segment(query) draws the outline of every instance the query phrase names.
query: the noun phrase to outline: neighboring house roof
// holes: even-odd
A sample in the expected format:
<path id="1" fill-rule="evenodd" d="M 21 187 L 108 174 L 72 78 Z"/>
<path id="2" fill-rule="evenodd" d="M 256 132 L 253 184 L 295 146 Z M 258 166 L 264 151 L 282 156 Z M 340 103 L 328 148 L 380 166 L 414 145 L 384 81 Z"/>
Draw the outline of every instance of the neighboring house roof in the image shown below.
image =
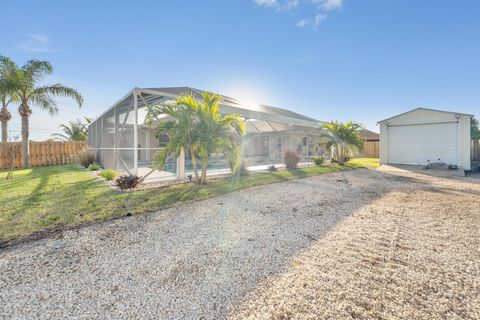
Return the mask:
<path id="1" fill-rule="evenodd" d="M 363 130 L 359 130 L 360 136 L 362 140 L 367 141 L 378 141 L 379 139 L 380 138 L 378 133 L 365 129 L 361 129 Z"/>
<path id="2" fill-rule="evenodd" d="M 397 117 L 403 115 L 416 111 L 421 110 L 431 111 L 444 113 L 453 114 L 457 114 L 462 116 L 473 117 L 473 115 L 469 114 L 462 113 L 449 111 L 435 109 L 429 108 L 420 107 L 413 109 L 403 113 L 393 116 L 383 120 L 377 122 L 378 124 L 392 119 Z"/>

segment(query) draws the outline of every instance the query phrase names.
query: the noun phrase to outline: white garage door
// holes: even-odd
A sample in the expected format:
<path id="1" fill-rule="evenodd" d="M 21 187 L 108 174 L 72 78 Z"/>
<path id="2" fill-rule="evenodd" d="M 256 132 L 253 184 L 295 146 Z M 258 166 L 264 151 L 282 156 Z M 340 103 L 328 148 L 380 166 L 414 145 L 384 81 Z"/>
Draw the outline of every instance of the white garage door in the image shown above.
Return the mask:
<path id="1" fill-rule="evenodd" d="M 457 128 L 458 123 L 444 123 L 395 126 L 389 126 L 388 131 L 388 163 L 411 164 L 415 164 L 426 165 L 428 160 L 433 163 L 438 162 L 438 159 L 447 164 L 458 164 L 457 153 Z"/>

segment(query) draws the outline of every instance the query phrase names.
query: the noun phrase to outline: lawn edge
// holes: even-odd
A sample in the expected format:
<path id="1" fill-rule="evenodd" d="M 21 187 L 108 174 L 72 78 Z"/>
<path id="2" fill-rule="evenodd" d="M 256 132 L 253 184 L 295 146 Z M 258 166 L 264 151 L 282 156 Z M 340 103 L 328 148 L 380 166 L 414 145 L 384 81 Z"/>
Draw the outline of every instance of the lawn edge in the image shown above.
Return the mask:
<path id="1" fill-rule="evenodd" d="M 375 169 L 362 165 L 353 164 L 343 166 L 341 170 L 314 173 L 305 177 L 296 177 L 286 178 L 282 180 L 256 184 L 256 185 L 247 186 L 232 190 L 217 193 L 210 196 L 202 197 L 175 202 L 153 210 L 148 210 L 131 214 L 131 216 L 123 215 L 115 216 L 104 219 L 95 220 L 84 222 L 77 224 L 72 224 L 60 225 L 52 227 L 48 227 L 23 236 L 6 239 L 0 239 L 0 251 L 3 251 L 44 239 L 57 237 L 66 231 L 76 230 L 99 224 L 108 223 L 118 220 L 130 218 L 132 216 L 137 216 L 146 215 L 177 207 L 181 205 L 188 204 L 197 201 L 201 201 L 215 198 L 238 191 L 266 185 L 273 184 L 302 179 L 310 178 L 323 175 L 345 172 L 358 169 L 373 170 Z M 160 189 L 173 187 L 175 185 L 169 185 L 158 188 Z M 258 173 L 251 173 L 254 174 L 264 174 L 269 172 L 260 172 Z M 148 191 L 148 189 L 144 190 L 138 190 L 139 192 Z M 220 179 L 229 179 L 224 177 Z M 285 171 L 289 169 L 281 169 Z M 305 168 L 300 168 L 300 170 Z"/>

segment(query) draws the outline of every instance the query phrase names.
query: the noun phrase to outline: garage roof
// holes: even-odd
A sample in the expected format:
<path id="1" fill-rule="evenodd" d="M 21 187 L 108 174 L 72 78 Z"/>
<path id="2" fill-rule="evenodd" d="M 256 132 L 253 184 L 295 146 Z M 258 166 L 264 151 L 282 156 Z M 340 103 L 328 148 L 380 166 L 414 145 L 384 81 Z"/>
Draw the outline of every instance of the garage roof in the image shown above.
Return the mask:
<path id="1" fill-rule="evenodd" d="M 424 110 L 438 112 L 452 114 L 457 114 L 462 116 L 473 117 L 473 115 L 469 114 L 448 111 L 435 109 L 420 107 L 413 109 L 403 113 L 393 116 L 383 120 L 377 122 L 377 124 L 390 120 L 399 116 L 403 115 L 416 111 L 420 110 Z"/>

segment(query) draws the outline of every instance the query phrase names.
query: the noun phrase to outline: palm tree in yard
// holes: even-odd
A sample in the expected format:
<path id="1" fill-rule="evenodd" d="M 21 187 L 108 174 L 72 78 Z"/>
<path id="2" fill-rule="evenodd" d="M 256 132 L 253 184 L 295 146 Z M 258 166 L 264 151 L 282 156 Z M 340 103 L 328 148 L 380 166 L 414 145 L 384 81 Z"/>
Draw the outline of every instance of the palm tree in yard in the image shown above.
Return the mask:
<path id="1" fill-rule="evenodd" d="M 51 136 L 53 140 L 64 141 L 86 141 L 88 137 L 88 124 L 92 122 L 92 119 L 85 117 L 85 123 L 79 119 L 75 121 L 71 121 L 67 124 L 62 124 L 58 127 L 62 128 L 63 134 L 59 133 L 52 134 Z"/>
<path id="2" fill-rule="evenodd" d="M 9 112 L 8 107 L 12 102 L 15 102 L 15 83 L 13 80 L 13 76 L 15 72 L 16 68 L 16 64 L 9 58 L 4 56 L 0 56 L 0 104 L 1 102 L 0 116 L 2 136 L 2 142 L 5 143 L 8 141 L 8 123 L 11 119 L 11 113 Z"/>
<path id="3" fill-rule="evenodd" d="M 191 156 L 195 179 L 197 181 L 199 181 L 198 169 L 196 157 L 198 150 L 198 140 L 196 126 L 198 122 L 196 118 L 196 110 L 185 105 L 181 104 L 163 104 L 161 105 L 151 106 L 148 111 L 146 123 L 151 126 L 155 120 L 159 121 L 157 129 L 158 135 L 165 134 L 169 137 L 169 142 L 164 149 L 156 153 L 153 160 L 156 168 L 162 170 L 169 155 L 176 157 L 180 156 L 182 149 L 188 152 Z M 166 116 L 171 120 L 163 121 L 158 117 Z"/>
<path id="4" fill-rule="evenodd" d="M 237 137 L 246 134 L 246 127 L 245 123 L 238 114 L 222 116 L 220 113 L 219 105 L 221 101 L 221 96 L 204 92 L 202 95 L 202 101 L 195 100 L 193 96 L 180 97 L 180 102 L 198 105 L 199 129 L 199 154 L 202 164 L 202 173 L 200 183 L 205 185 L 206 181 L 206 175 L 208 160 L 211 154 L 215 152 L 222 152 L 229 158 L 232 171 L 236 170 L 240 162 L 239 142 Z"/>
<path id="5" fill-rule="evenodd" d="M 74 89 L 63 85 L 59 83 L 50 85 L 40 85 L 45 76 L 53 73 L 53 67 L 48 61 L 29 60 L 20 68 L 15 71 L 15 80 L 17 89 L 15 94 L 19 104 L 18 110 L 22 120 L 21 132 L 22 138 L 22 150 L 24 167 L 30 167 L 29 158 L 29 119 L 32 112 L 32 106 L 36 106 L 45 111 L 49 112 L 52 116 L 58 113 L 58 108 L 53 97 L 73 98 L 81 108 L 83 103 L 83 99 L 80 93 Z"/>
<path id="6" fill-rule="evenodd" d="M 233 172 L 237 168 L 239 162 L 239 142 L 238 135 L 244 135 L 246 127 L 244 121 L 236 114 L 224 116 L 220 114 L 219 106 L 221 99 L 219 95 L 203 92 L 202 99 L 197 100 L 193 94 L 184 94 L 177 98 L 174 105 L 164 105 L 150 108 L 150 118 L 163 114 L 168 115 L 171 120 L 159 121 L 159 133 L 167 133 L 169 140 L 166 148 L 157 153 L 155 157 L 158 168 L 162 169 L 168 155 L 178 156 L 182 148 L 189 151 L 196 181 L 201 184 L 206 184 L 206 172 L 210 155 L 215 152 L 222 152 L 229 158 Z M 197 160 L 201 160 L 202 168 L 202 175 L 198 176 Z"/>
<path id="7" fill-rule="evenodd" d="M 363 147 L 363 141 L 360 137 L 359 131 L 357 131 L 363 127 L 359 124 L 351 121 L 347 123 L 343 123 L 337 121 L 324 124 L 323 126 L 327 132 L 324 136 L 324 141 L 322 144 L 329 148 L 333 148 L 333 159 L 337 161 L 338 163 L 343 164 L 353 155 Z"/>

